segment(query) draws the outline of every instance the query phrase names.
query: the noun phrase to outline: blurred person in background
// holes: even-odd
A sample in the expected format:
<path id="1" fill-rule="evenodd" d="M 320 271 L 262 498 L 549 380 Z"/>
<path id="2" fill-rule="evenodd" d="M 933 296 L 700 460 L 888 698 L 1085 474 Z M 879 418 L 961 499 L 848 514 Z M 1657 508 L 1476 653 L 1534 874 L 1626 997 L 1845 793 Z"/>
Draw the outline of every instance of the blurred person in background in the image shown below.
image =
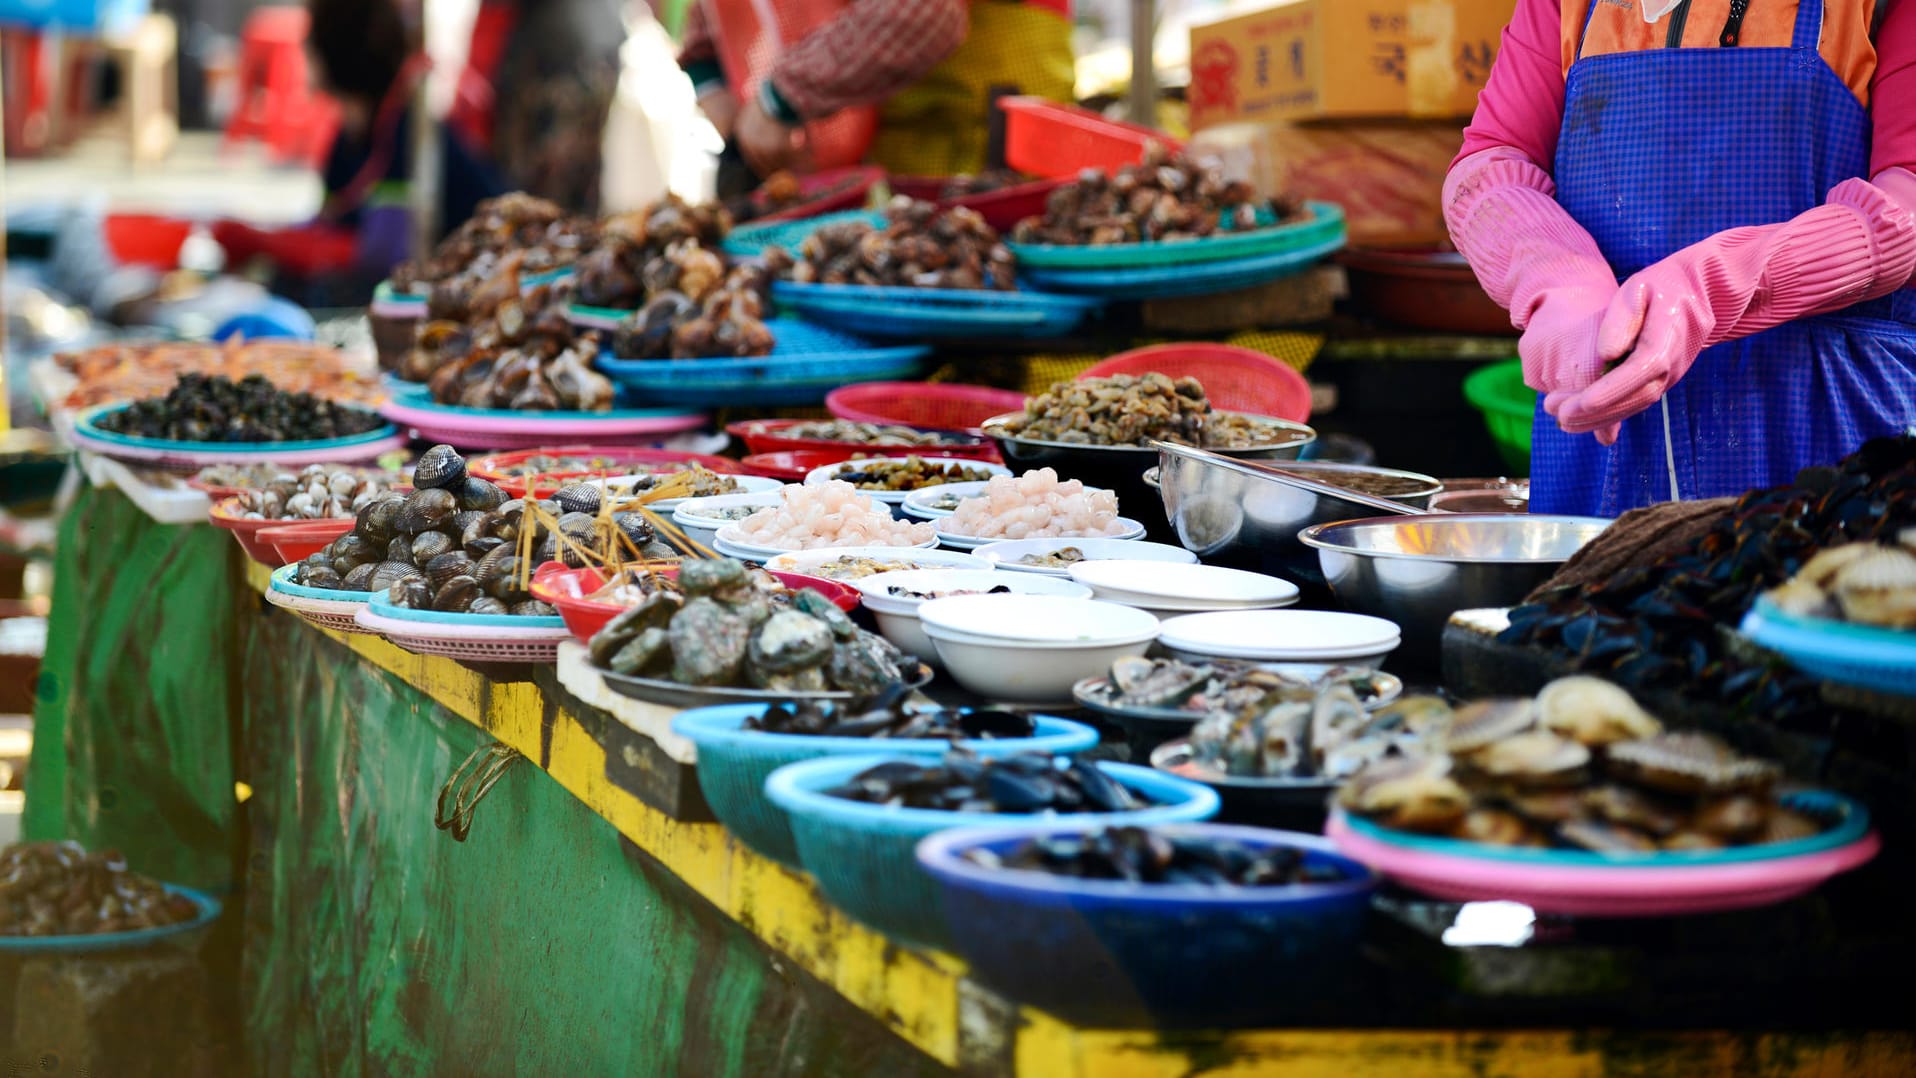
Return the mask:
<path id="1" fill-rule="evenodd" d="M 877 129 L 865 157 L 898 175 L 945 176 L 975 173 L 985 168 L 992 94 L 995 89 L 1065 101 L 1072 99 L 1074 71 L 1069 0 L 773 0 L 699 0 L 688 12 L 680 63 L 696 86 L 700 107 L 746 166 L 761 179 L 781 170 L 809 170 L 804 126 L 861 107 L 877 107 Z M 755 34 L 757 19 L 770 9 L 786 25 L 816 25 L 814 29 L 780 51 L 766 71 L 735 71 L 723 66 L 726 40 Z"/>

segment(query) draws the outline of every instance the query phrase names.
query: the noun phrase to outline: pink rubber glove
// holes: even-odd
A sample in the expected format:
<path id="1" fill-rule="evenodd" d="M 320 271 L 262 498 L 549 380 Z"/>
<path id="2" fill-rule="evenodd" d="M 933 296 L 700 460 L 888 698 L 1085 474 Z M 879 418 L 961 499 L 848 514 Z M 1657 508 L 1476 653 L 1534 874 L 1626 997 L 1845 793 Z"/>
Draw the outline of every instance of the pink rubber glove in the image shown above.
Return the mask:
<path id="1" fill-rule="evenodd" d="M 1684 376 L 1703 349 L 1801 318 L 1833 311 L 1888 294 L 1908 284 L 1916 270 L 1916 177 L 1899 168 L 1878 175 L 1876 183 L 1850 179 L 1832 189 L 1825 204 L 1780 224 L 1730 229 L 1683 249 L 1632 276 L 1617 293 L 1603 319 L 1596 350 L 1604 362 L 1622 362 L 1587 389 L 1545 404 L 1568 433 L 1595 432 L 1604 444 L 1613 444 L 1619 422 L 1650 407 Z"/>
<path id="2" fill-rule="evenodd" d="M 1519 344 L 1526 384 L 1542 392 L 1577 393 L 1590 385 L 1603 373 L 1595 345 L 1601 318 L 1617 291 L 1616 277 L 1592 238 L 1554 199 L 1554 183 L 1548 174 L 1517 149 L 1500 145 L 1456 161 L 1447 176 L 1444 193 L 1446 219 L 1453 240 L 1489 295 L 1510 311 L 1513 326 L 1524 332 Z"/>

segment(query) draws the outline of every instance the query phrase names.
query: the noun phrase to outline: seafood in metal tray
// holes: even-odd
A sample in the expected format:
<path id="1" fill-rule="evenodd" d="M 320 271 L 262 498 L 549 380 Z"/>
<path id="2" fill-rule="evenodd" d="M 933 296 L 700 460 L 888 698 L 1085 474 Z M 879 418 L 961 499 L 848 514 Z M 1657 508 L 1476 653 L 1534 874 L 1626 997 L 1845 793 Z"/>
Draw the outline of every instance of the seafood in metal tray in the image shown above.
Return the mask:
<path id="1" fill-rule="evenodd" d="M 166 891 L 158 882 L 128 870 L 125 858 L 115 849 L 90 853 L 76 841 L 20 843 L 0 849 L 0 936 L 29 937 L 87 935 L 148 929 L 191 921 L 200 915 L 200 908 L 189 899 Z"/>
<path id="2" fill-rule="evenodd" d="M 292 582 L 303 586 L 342 591 L 385 591 L 395 606 L 455 613 L 553 615 L 557 610 L 529 595 L 530 570 L 550 560 L 581 568 L 590 557 L 611 560 L 614 549 L 633 560 L 675 557 L 677 552 L 659 541 L 642 513 L 568 513 L 554 500 L 534 502 L 539 511 L 529 513 L 525 499 L 510 499 L 492 482 L 468 474 L 464 460 L 449 446 L 439 444 L 421 456 L 414 470 L 412 492 L 384 491 L 362 502 L 355 513 L 355 528 L 298 565 Z"/>
<path id="3" fill-rule="evenodd" d="M 1338 790 L 1338 804 L 1387 826 L 1497 845 L 1570 848 L 1612 854 L 1705 850 L 1806 838 L 1824 830 L 1826 823 L 1780 804 L 1774 792 L 1782 771 L 1775 763 L 1744 756 L 1708 733 L 1668 732 L 1615 685 L 1579 675 L 1551 683 L 1536 700 L 1486 700 L 1457 711 L 1446 735 L 1417 749 L 1394 751 L 1366 765 Z"/>
<path id="4" fill-rule="evenodd" d="M 681 564 L 677 591 L 657 590 L 611 620 L 588 643 L 588 655 L 595 664 L 619 674 L 666 679 L 683 684 L 805 693 L 840 691 L 872 697 L 898 684 L 915 664 L 885 640 L 859 628 L 828 599 L 813 590 L 767 592 L 743 563 L 730 559 L 688 559 Z"/>
<path id="5" fill-rule="evenodd" d="M 842 786 L 826 791 L 829 795 L 853 801 L 946 811 L 1018 814 L 1117 812 L 1147 807 L 1152 802 L 1117 782 L 1090 761 L 1082 758 L 1029 753 L 986 759 L 956 746 L 933 765 L 895 761 L 878 764 L 852 777 Z"/>
<path id="6" fill-rule="evenodd" d="M 1819 552 L 1856 543 L 1892 544 L 1916 524 L 1916 436 L 1873 439 L 1835 466 L 1804 469 L 1792 485 L 1749 492 L 1694 545 L 1651 566 L 1624 568 L 1591 586 L 1548 588 L 1511 612 L 1501 642 L 1534 648 L 1587 673 L 1596 674 L 1636 691 L 1677 691 L 1792 730 L 1820 733 L 1840 732 L 1850 711 L 1825 703 L 1815 681 L 1789 667 L 1737 654 L 1722 626 L 1739 624 L 1758 594 L 1781 585 L 1808 567 Z"/>
<path id="7" fill-rule="evenodd" d="M 1049 836 L 1027 840 L 1001 857 L 987 849 L 973 848 L 963 856 L 984 868 L 1034 871 L 1085 879 L 1118 880 L 1147 884 L 1260 887 L 1339 882 L 1347 877 L 1332 865 L 1307 862 L 1302 852 L 1294 847 L 1259 847 L 1232 839 L 1169 834 L 1143 827 L 1110 827 L 1079 835 Z"/>
<path id="8" fill-rule="evenodd" d="M 853 738 L 935 740 L 992 740 L 1033 736 L 1036 726 L 1028 716 L 995 709 L 928 707 L 913 706 L 908 702 L 909 688 L 900 682 L 875 698 L 844 705 L 814 700 L 790 701 L 770 706 L 762 715 L 747 718 L 744 728 L 774 733 Z"/>

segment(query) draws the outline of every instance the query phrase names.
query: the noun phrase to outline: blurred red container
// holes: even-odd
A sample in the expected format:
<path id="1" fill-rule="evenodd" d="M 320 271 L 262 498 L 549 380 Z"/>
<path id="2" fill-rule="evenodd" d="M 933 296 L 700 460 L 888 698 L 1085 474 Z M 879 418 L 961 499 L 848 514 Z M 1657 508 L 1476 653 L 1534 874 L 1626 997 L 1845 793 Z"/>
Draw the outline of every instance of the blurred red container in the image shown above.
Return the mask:
<path id="1" fill-rule="evenodd" d="M 634 466 L 669 464 L 698 465 L 723 474 L 739 474 L 741 470 L 737 462 L 725 457 L 677 451 L 623 446 L 596 446 L 585 445 L 534 449 L 490 455 L 468 464 L 468 473 L 491 481 L 516 498 L 525 496 L 529 479 L 536 479 L 540 491 L 548 494 L 563 486 L 587 479 L 631 474 Z M 602 468 L 544 473 L 533 476 L 513 476 L 505 473 L 535 456 L 561 456 L 603 458 L 614 463 Z"/>
<path id="2" fill-rule="evenodd" d="M 847 455 L 840 460 L 860 452 L 880 456 L 902 456 L 933 453 L 940 455 L 999 462 L 997 450 L 992 444 L 974 436 L 962 435 L 964 441 L 947 444 L 911 446 L 891 446 L 784 436 L 782 432 L 798 424 L 816 422 L 812 420 L 780 419 L 737 421 L 726 426 L 727 433 L 744 442 L 750 454 L 759 454 L 797 450 L 845 450 Z"/>
<path id="3" fill-rule="evenodd" d="M 998 103 L 1007 115 L 1005 163 L 1016 170 L 1036 176 L 1069 179 L 1088 167 L 1113 172 L 1141 160 L 1147 144 L 1154 142 L 1170 150 L 1182 149 L 1182 142 L 1159 130 L 1111 120 L 1089 110 L 1033 97 L 1002 97 Z"/>
<path id="4" fill-rule="evenodd" d="M 166 269 L 177 268 L 180 250 L 194 228 L 191 222 L 144 214 L 107 214 L 103 225 L 104 237 L 109 251 L 117 262 Z"/>
<path id="5" fill-rule="evenodd" d="M 949 179 L 936 177 L 891 177 L 890 186 L 894 194 L 903 194 L 915 199 L 935 202 L 942 207 L 962 206 L 978 212 L 990 226 L 1001 233 L 1007 233 L 1023 218 L 1043 215 L 1048 195 L 1066 181 L 1063 177 L 1043 178 L 980 193 L 950 198 L 942 197 Z"/>
<path id="6" fill-rule="evenodd" d="M 559 562 L 547 562 L 535 572 L 531 587 L 533 597 L 557 607 L 567 627 L 580 642 L 586 642 L 627 607 L 617 603 L 585 598 L 603 586 L 607 578 L 599 568 L 568 568 Z M 839 582 L 802 574 L 775 572 L 774 576 L 790 590 L 810 588 L 819 592 L 841 609 L 849 612 L 858 606 L 861 597 L 857 590 Z M 678 567 L 656 569 L 660 576 L 676 578 Z"/>
<path id="7" fill-rule="evenodd" d="M 243 550 L 255 561 L 272 568 L 279 568 L 283 563 L 279 561 L 277 552 L 271 544 L 261 539 L 259 533 L 264 529 L 287 523 L 282 520 L 246 519 L 236 497 L 225 499 L 214 505 L 209 514 L 210 522 L 232 533 Z"/>
<path id="8" fill-rule="evenodd" d="M 1023 409 L 1025 396 L 1014 391 L 960 384 L 913 382 L 878 382 L 848 385 L 834 390 L 824 399 L 828 411 L 836 418 L 860 422 L 957 431 L 979 436 L 981 423 L 992 416 Z"/>
<path id="9" fill-rule="evenodd" d="M 748 455 L 740 460 L 739 464 L 748 474 L 791 482 L 801 482 L 816 468 L 845 461 L 860 455 L 860 450 L 847 446 L 843 448 L 785 451 Z"/>
<path id="10" fill-rule="evenodd" d="M 329 546 L 340 537 L 353 530 L 356 519 L 349 517 L 282 524 L 262 529 L 256 535 L 256 540 L 273 548 L 282 566 L 302 561 Z"/>
<path id="11" fill-rule="evenodd" d="M 1189 376 L 1198 380 L 1214 408 L 1271 416 L 1299 422 L 1307 422 L 1311 409 L 1311 390 L 1305 378 L 1287 364 L 1254 350 L 1216 343 L 1172 343 L 1122 352 L 1081 371 L 1077 379 L 1157 372 L 1175 378 Z"/>
<path id="12" fill-rule="evenodd" d="M 856 209 L 864 206 L 872 188 L 885 177 L 884 169 L 873 166 L 857 166 L 810 174 L 799 179 L 802 201 L 796 205 L 760 215 L 748 223 L 754 224 L 805 219 L 836 211 Z M 752 196 L 755 206 L 763 204 L 763 188 Z"/>

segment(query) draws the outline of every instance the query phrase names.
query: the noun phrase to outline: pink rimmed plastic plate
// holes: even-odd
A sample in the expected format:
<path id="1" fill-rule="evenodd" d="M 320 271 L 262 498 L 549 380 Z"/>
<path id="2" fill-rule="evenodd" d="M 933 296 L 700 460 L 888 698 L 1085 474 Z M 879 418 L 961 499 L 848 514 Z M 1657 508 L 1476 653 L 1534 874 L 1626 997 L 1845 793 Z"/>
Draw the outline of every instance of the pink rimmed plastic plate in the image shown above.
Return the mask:
<path id="1" fill-rule="evenodd" d="M 382 636 L 400 648 L 419 654 L 446 657 L 468 662 L 555 662 L 559 644 L 571 638 L 571 632 L 562 625 L 555 628 L 528 628 L 469 626 L 404 620 L 379 616 L 368 607 L 358 611 L 354 619 L 361 630 Z"/>
<path id="2" fill-rule="evenodd" d="M 697 429 L 707 421 L 704 413 L 667 411 L 644 415 L 556 416 L 527 413 L 478 414 L 478 410 L 418 407 L 389 401 L 380 406 L 381 413 L 396 424 L 413 428 L 422 440 L 449 443 L 458 448 L 511 449 L 537 448 L 567 441 L 658 436 Z"/>
<path id="3" fill-rule="evenodd" d="M 1604 917 L 1672 916 L 1770 905 L 1805 894 L 1835 875 L 1855 869 L 1874 858 L 1881 845 L 1874 830 L 1844 846 L 1798 856 L 1756 861 L 1690 866 L 1558 866 L 1455 855 L 1401 847 L 1356 833 L 1347 823 L 1341 809 L 1334 809 L 1325 830 L 1341 851 L 1414 890 L 1453 901 L 1515 900 L 1543 913 Z"/>

